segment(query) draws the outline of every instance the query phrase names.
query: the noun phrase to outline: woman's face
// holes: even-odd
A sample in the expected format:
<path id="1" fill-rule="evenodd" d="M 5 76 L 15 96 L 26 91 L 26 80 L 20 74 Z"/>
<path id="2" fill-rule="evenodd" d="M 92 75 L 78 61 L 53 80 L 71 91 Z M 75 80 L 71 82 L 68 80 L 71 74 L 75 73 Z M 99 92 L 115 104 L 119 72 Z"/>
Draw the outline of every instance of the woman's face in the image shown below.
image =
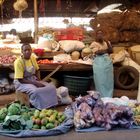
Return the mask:
<path id="1" fill-rule="evenodd" d="M 103 32 L 102 31 L 98 31 L 96 34 L 96 40 L 100 42 L 104 41 L 103 40 Z"/>
<path id="2" fill-rule="evenodd" d="M 26 59 L 30 59 L 30 57 L 32 53 L 32 49 L 30 45 L 26 45 L 22 47 L 22 53 L 24 58 Z"/>

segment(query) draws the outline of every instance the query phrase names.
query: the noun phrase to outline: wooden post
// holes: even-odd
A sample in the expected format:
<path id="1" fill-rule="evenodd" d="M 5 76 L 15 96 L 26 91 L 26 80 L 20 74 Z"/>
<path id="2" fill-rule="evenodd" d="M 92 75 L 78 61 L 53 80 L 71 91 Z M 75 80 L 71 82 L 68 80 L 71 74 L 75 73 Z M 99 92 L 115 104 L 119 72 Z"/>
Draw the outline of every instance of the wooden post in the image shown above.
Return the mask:
<path id="1" fill-rule="evenodd" d="M 39 42 L 38 41 L 38 36 L 37 38 L 38 30 L 38 13 L 37 4 L 37 0 L 34 0 L 34 33 L 35 43 Z"/>

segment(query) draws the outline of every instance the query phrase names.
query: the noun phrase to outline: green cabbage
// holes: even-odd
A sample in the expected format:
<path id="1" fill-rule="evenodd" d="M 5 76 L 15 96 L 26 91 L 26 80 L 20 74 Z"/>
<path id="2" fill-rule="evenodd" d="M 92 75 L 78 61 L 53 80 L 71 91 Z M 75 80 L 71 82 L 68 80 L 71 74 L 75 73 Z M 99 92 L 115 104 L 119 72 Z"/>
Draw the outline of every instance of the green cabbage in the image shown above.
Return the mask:
<path id="1" fill-rule="evenodd" d="M 17 103 L 12 103 L 8 108 L 8 115 L 19 115 L 21 112 L 21 105 Z"/>
<path id="2" fill-rule="evenodd" d="M 3 122 L 7 114 L 7 108 L 4 108 L 0 109 L 0 122 Z"/>

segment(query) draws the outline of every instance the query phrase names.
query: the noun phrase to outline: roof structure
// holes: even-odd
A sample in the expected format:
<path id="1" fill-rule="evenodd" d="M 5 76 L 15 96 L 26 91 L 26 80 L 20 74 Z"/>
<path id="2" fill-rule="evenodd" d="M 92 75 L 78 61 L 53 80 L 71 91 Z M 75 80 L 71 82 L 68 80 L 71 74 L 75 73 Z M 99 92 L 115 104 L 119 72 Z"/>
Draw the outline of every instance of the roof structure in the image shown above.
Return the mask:
<path id="1" fill-rule="evenodd" d="M 39 17 L 94 17 L 98 11 L 107 6 L 108 5 L 116 3 L 122 3 L 122 6 L 119 8 L 125 9 L 129 8 L 134 5 L 138 5 L 136 4 L 140 2 L 139 0 L 37 0 L 38 13 Z M 1 16 L 4 18 L 10 19 L 11 18 L 15 18 L 19 16 L 19 15 L 18 11 L 15 11 L 13 7 L 14 2 L 16 2 L 16 0 L 4 0 L 1 10 L 0 15 Z M 22 17 L 28 18 L 29 17 L 34 17 L 34 0 L 26 0 L 28 4 L 28 8 L 22 12 Z M 2 11 L 3 11 L 3 15 L 2 15 Z"/>

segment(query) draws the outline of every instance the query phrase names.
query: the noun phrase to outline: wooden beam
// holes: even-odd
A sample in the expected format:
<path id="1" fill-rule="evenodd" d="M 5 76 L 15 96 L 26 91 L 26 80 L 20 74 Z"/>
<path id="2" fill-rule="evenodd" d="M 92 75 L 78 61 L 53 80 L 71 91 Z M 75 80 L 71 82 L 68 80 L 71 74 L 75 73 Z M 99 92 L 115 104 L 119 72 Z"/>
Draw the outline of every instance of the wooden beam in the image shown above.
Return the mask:
<path id="1" fill-rule="evenodd" d="M 38 11 L 37 4 L 37 0 L 34 0 L 34 35 L 35 43 L 39 42 L 38 41 L 38 36 L 37 38 L 38 30 Z"/>

